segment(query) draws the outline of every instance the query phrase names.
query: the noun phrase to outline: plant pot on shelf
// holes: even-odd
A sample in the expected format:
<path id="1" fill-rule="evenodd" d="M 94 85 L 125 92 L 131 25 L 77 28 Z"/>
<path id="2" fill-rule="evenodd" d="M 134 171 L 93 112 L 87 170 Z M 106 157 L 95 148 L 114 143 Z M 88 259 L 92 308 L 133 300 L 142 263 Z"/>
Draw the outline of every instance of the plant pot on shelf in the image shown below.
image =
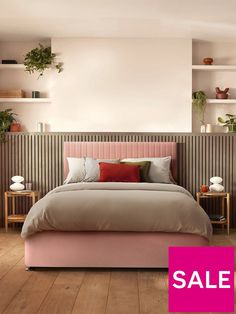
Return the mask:
<path id="1" fill-rule="evenodd" d="M 12 122 L 14 123 L 11 123 L 10 130 L 10 132 L 21 132 L 22 130 L 21 124 L 16 122 Z"/>
<path id="2" fill-rule="evenodd" d="M 236 133 L 236 124 L 229 124 L 227 125 L 228 129 L 228 132 L 231 133 Z"/>
<path id="3" fill-rule="evenodd" d="M 221 118 L 223 117 L 218 117 L 218 122 L 221 124 L 223 124 L 223 126 L 228 128 L 228 132 L 231 133 L 236 133 L 236 115 L 230 114 L 226 114 L 226 119 Z"/>
<path id="4" fill-rule="evenodd" d="M 218 87 L 216 87 L 216 99 L 228 99 L 228 94 L 229 88 L 225 88 L 225 90 L 220 90 L 220 88 Z"/>

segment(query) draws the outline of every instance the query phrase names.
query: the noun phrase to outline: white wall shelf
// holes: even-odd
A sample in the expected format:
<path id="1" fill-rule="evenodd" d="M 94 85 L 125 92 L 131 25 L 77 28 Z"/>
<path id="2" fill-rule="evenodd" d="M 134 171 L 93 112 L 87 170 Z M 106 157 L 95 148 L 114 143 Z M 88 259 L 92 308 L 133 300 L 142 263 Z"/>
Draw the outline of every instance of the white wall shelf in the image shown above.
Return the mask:
<path id="1" fill-rule="evenodd" d="M 207 103 L 212 104 L 236 104 L 236 99 L 209 99 L 208 98 Z"/>
<path id="2" fill-rule="evenodd" d="M 9 70 L 9 69 L 12 70 L 25 69 L 25 68 L 24 64 L 0 64 L 0 70 L 6 70 L 4 69 Z"/>
<path id="3" fill-rule="evenodd" d="M 51 101 L 51 99 L 49 98 L 0 98 L 0 103 L 50 103 Z"/>
<path id="4" fill-rule="evenodd" d="M 192 70 L 196 70 L 211 71 L 236 71 L 236 65 L 192 65 Z"/>

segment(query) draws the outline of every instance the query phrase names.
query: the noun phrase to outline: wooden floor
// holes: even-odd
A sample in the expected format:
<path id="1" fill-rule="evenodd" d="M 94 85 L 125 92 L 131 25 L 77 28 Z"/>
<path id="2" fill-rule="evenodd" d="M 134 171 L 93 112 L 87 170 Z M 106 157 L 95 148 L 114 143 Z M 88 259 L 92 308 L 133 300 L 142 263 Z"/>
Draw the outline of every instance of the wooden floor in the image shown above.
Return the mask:
<path id="1" fill-rule="evenodd" d="M 167 308 L 168 299 L 167 288 L 167 282 L 168 278 L 167 271 L 153 270 L 127 270 L 123 271 L 117 270 L 41 270 L 29 272 L 25 271 L 23 255 L 24 255 L 23 243 L 18 231 L 6 233 L 0 229 L 0 313 L 27 313 L 31 314 L 36 313 L 61 313 L 98 314 L 102 313 L 113 314 L 131 314 L 142 313 L 163 314 L 168 313 Z M 236 232 L 232 232 L 229 237 L 221 233 L 214 234 L 212 244 L 222 246 L 236 246 Z"/>

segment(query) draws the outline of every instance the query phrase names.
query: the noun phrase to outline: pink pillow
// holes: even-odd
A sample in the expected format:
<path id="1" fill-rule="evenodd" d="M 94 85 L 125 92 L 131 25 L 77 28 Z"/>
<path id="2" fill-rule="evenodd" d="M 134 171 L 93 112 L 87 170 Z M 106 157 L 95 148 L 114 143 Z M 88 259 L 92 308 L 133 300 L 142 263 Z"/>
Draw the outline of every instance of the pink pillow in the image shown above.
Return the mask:
<path id="1" fill-rule="evenodd" d="M 119 164 L 115 164 L 99 162 L 100 170 L 100 177 L 99 181 L 102 182 L 140 182 L 140 171 L 139 166 L 135 165 Z"/>

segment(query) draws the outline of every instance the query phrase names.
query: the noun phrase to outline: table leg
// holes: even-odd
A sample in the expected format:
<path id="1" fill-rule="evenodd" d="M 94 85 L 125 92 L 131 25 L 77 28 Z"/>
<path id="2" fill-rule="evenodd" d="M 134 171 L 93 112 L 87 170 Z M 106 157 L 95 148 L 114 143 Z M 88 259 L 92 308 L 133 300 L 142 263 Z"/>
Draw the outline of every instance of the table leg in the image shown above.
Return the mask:
<path id="1" fill-rule="evenodd" d="M 196 198 L 198 204 L 200 205 L 200 195 L 201 194 L 197 193 Z"/>
<path id="2" fill-rule="evenodd" d="M 227 232 L 229 236 L 230 228 L 230 195 L 231 194 L 227 193 Z"/>
<path id="3" fill-rule="evenodd" d="M 7 193 L 5 193 L 5 230 L 7 233 L 8 229 L 8 200 Z"/>
<path id="4" fill-rule="evenodd" d="M 15 215 L 15 196 L 13 196 L 12 199 L 12 214 Z M 15 229 L 15 222 L 13 222 L 13 229 Z"/>
<path id="5" fill-rule="evenodd" d="M 32 205 L 34 205 L 36 201 L 35 194 L 32 194 Z"/>
<path id="6" fill-rule="evenodd" d="M 224 216 L 225 216 L 225 199 L 223 196 L 221 199 L 221 215 Z M 223 224 L 222 224 L 222 228 L 223 230 L 225 225 Z"/>

